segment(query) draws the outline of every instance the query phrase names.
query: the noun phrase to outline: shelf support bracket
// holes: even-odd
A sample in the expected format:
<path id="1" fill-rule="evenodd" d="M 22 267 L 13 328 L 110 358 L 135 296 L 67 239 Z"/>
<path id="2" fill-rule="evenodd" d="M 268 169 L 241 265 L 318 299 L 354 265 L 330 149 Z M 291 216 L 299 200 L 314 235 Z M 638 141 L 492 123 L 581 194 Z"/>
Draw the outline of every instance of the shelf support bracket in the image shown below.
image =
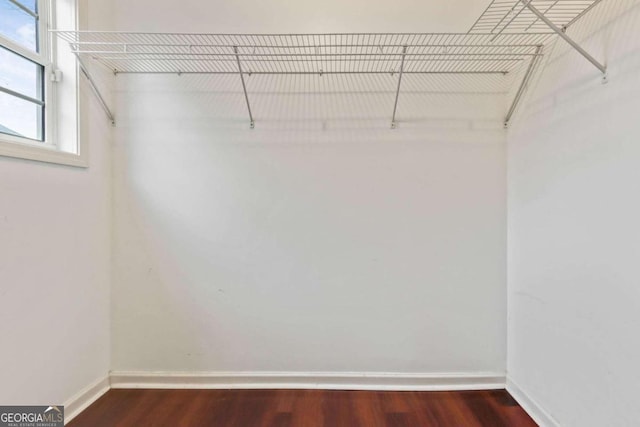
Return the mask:
<path id="1" fill-rule="evenodd" d="M 607 70 L 606 66 L 602 64 L 598 61 L 565 33 L 561 28 L 559 28 L 552 22 L 541 12 L 531 4 L 531 1 L 524 0 L 520 0 L 527 8 L 550 28 L 570 45 L 604 74 L 606 82 L 606 76 Z"/>
<path id="2" fill-rule="evenodd" d="M 539 46 L 536 48 L 535 55 L 531 59 L 522 81 L 508 112 L 505 119 L 504 124 L 505 129 L 508 128 L 509 123 L 525 92 L 530 80 L 534 73 L 536 66 L 540 59 L 542 52 L 543 46 Z"/>
<path id="3" fill-rule="evenodd" d="M 407 51 L 407 46 L 403 46 L 401 61 L 399 76 L 398 81 L 396 94 L 393 112 L 391 125 L 391 129 L 396 129 L 396 115 L 398 103 L 399 95 L 403 73 L 405 58 Z"/>
<path id="4" fill-rule="evenodd" d="M 234 46 L 233 48 L 236 58 L 240 77 L 242 85 L 247 106 L 249 116 L 250 120 L 250 129 L 254 129 L 255 125 L 254 120 L 252 113 L 245 82 L 244 75 L 241 63 L 237 46 Z"/>
<path id="5" fill-rule="evenodd" d="M 75 53 L 78 63 L 80 69 L 87 79 L 91 88 L 93 92 L 100 104 L 110 122 L 112 126 L 115 126 L 116 122 L 113 114 L 101 93 L 90 72 L 86 66 L 78 53 Z"/>

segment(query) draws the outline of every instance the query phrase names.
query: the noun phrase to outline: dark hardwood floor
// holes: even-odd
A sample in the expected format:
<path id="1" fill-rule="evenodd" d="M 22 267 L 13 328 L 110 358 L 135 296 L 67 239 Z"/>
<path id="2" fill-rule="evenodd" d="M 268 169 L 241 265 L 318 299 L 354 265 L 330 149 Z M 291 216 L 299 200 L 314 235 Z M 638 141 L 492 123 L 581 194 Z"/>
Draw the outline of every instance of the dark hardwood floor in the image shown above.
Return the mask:
<path id="1" fill-rule="evenodd" d="M 123 427 L 164 426 L 168 427 L 189 426 L 238 427 L 285 426 L 321 427 L 452 426 L 460 427 L 487 426 L 537 426 L 505 390 L 469 392 L 381 392 L 359 391 L 291 390 L 111 390 L 68 424 L 69 427 L 91 427 L 114 426 Z"/>

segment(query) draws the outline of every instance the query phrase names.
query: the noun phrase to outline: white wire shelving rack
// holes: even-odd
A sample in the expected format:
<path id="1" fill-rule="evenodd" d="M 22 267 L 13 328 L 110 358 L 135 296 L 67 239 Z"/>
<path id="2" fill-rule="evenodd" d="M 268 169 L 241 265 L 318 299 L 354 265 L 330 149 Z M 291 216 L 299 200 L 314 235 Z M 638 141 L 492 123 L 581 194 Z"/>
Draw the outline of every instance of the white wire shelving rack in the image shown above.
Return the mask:
<path id="1" fill-rule="evenodd" d="M 255 126 L 245 79 L 252 75 L 390 74 L 397 77 L 397 87 L 390 127 L 394 128 L 403 74 L 463 74 L 486 75 L 522 72 L 523 76 L 512 104 L 505 118 L 505 127 L 509 123 L 544 52 L 544 47 L 559 35 L 605 74 L 607 69 L 566 35 L 566 29 L 603 0 L 493 0 L 468 33 L 449 34 L 441 33 L 354 33 L 332 34 L 203 34 L 70 31 L 54 31 L 61 40 L 67 41 L 113 124 L 114 117 L 94 83 L 85 61 L 88 57 L 115 74 L 237 74 L 242 83 L 251 129 Z M 513 79 L 504 79 L 507 85 Z"/>
<path id="2" fill-rule="evenodd" d="M 469 33 L 482 33 L 499 34 L 504 33 L 549 32 L 550 28 L 537 14 L 528 7 L 529 4 L 539 11 L 556 26 L 565 30 L 593 8 L 603 0 L 536 0 L 532 1 L 510 0 L 493 0 L 485 11 L 478 19 L 472 27 Z"/>

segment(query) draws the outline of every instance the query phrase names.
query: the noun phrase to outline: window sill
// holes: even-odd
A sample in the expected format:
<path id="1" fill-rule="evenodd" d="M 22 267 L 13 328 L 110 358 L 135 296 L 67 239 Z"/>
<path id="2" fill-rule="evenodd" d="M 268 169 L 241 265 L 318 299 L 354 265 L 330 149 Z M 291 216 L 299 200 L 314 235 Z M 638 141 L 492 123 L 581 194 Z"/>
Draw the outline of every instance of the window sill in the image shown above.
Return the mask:
<path id="1" fill-rule="evenodd" d="M 13 142 L 8 142 L 3 134 L 0 138 L 0 156 L 16 158 L 36 161 L 83 168 L 88 168 L 88 160 L 86 153 L 76 154 L 60 151 L 47 146 L 38 146 L 25 143 Z"/>

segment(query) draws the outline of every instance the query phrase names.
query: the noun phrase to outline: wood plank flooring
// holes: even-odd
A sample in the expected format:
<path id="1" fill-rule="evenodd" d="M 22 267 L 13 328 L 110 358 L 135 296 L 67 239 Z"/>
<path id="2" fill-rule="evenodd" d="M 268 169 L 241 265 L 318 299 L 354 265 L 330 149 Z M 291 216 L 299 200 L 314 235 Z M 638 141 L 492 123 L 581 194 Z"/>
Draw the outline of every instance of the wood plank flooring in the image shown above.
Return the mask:
<path id="1" fill-rule="evenodd" d="M 69 423 L 68 427 L 187 427 L 211 426 L 216 427 L 299 427 L 408 427 L 435 426 L 475 427 L 479 426 L 502 427 L 537 426 L 533 421 L 505 390 L 468 392 L 382 392 L 360 391 L 292 390 L 111 390 Z"/>

